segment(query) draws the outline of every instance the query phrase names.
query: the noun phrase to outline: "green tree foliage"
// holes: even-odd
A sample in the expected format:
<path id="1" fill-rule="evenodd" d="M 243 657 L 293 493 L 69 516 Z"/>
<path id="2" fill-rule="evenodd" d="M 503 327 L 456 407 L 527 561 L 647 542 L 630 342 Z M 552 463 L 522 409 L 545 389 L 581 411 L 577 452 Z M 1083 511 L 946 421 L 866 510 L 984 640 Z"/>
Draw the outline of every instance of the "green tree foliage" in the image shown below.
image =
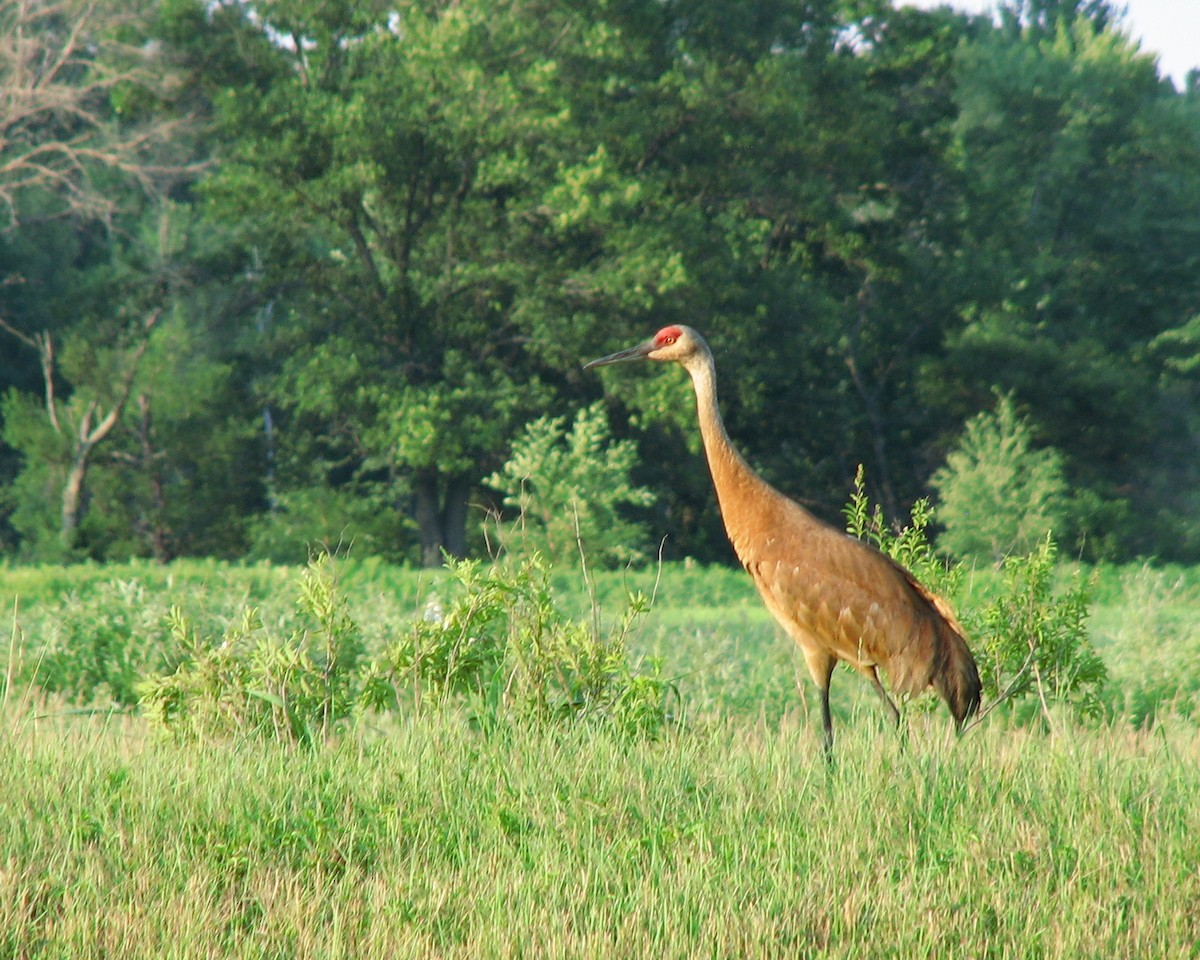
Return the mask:
<path id="1" fill-rule="evenodd" d="M 40 360 L 44 375 L 36 395 L 11 392 L 2 404 L 4 441 L 20 456 L 20 467 L 7 494 L 11 524 L 23 537 L 23 555 L 32 559 L 150 555 L 162 562 L 181 552 L 226 552 L 239 545 L 241 517 L 256 500 L 261 479 L 241 467 L 256 460 L 253 428 L 227 402 L 239 389 L 229 351 L 217 338 L 206 338 L 201 329 L 222 307 L 212 301 L 211 280 L 203 274 L 204 255 L 211 255 L 212 234 L 187 206 L 160 202 L 119 221 L 126 232 L 110 246 L 111 262 L 88 263 L 70 278 L 69 301 L 81 316 L 60 333 L 48 326 L 33 337 L 21 334 L 31 359 Z"/>
<path id="2" fill-rule="evenodd" d="M 1019 416 L 1011 395 L 999 395 L 994 411 L 981 413 L 970 420 L 945 465 L 936 472 L 930 482 L 939 495 L 938 516 L 943 529 L 938 538 L 938 547 L 956 558 L 998 563 L 1011 554 L 1028 555 L 1052 531 L 1062 535 L 1068 509 L 1068 490 L 1059 453 L 1052 448 L 1035 448 L 1033 430 L 1027 419 Z"/>
<path id="3" fill-rule="evenodd" d="M 314 486 L 292 490 L 275 496 L 268 510 L 254 517 L 247 526 L 247 557 L 285 563 L 297 563 L 317 549 L 337 555 L 351 553 L 356 556 L 370 556 L 397 560 L 405 557 L 401 546 L 411 535 L 404 522 L 405 518 L 389 504 L 380 501 L 377 489 L 357 489 L 351 485 L 340 487 Z"/>
<path id="4" fill-rule="evenodd" d="M 865 138 L 846 135 L 830 88 L 854 94 L 855 60 L 837 55 L 838 6 L 830 1 L 768 4 L 751 19 L 718 2 L 695 10 L 610 8 L 600 15 L 558 2 L 527 9 L 478 0 L 463 5 L 341 10 L 304 4 L 245 6 L 244 47 L 269 74 L 214 100 L 231 149 L 207 192 L 262 254 L 256 289 L 276 306 L 271 352 L 283 359 L 272 400 L 285 415 L 281 485 L 378 481 L 395 503 L 411 502 L 425 563 L 463 550 L 466 496 L 482 476 L 496 468 L 514 432 L 558 396 L 578 394 L 571 369 L 609 334 L 706 312 L 712 329 L 744 330 L 743 317 L 759 315 L 784 345 L 815 361 L 831 337 L 832 308 L 818 292 L 804 289 L 839 189 L 851 190 L 863 171 L 846 153 Z M 793 322 L 796 295 L 817 307 L 810 329 L 823 325 L 821 341 L 810 345 Z M 657 387 L 648 386 L 635 405 L 683 418 Z M 792 384 L 774 369 L 768 383 Z"/>
<path id="5" fill-rule="evenodd" d="M 1132 510 L 1127 524 L 1108 518 L 1128 549 L 1180 550 L 1195 536 L 1190 525 L 1177 522 L 1194 485 L 1195 390 L 1150 347 L 1158 337 L 1187 325 L 1200 295 L 1195 242 L 1200 184 L 1200 101 L 1178 95 L 1157 75 L 1153 61 L 1117 30 L 1107 3 L 1056 2 L 1013 5 L 1000 28 L 985 32 L 959 50 L 956 65 L 958 107 L 951 158 L 962 174 L 962 238 L 960 323 L 947 328 L 945 355 L 931 363 L 923 386 L 934 405 L 960 406 L 965 396 L 977 410 L 992 387 L 1013 391 L 1021 405 L 1035 412 L 1046 441 L 1063 453 L 1063 468 L 1073 487 L 1110 503 L 1128 497 Z"/>
<path id="6" fill-rule="evenodd" d="M 675 320 L 703 328 L 719 358 L 725 419 L 749 459 L 779 486 L 832 517 L 854 463 L 866 462 L 886 516 L 904 516 L 968 420 L 1009 392 L 1061 456 L 1077 526 L 1097 553 L 1200 557 L 1196 329 L 1200 287 L 1200 97 L 1175 90 L 1122 32 L 1108 0 L 1026 0 L 1005 4 L 998 20 L 862 0 L 732 0 L 584 7 L 561 0 L 372 3 L 276 2 L 47 5 L 21 0 L 4 8 L 0 39 L 22 35 L 41 51 L 75 43 L 69 65 L 36 88 L 86 106 L 86 115 L 7 116 L 0 165 L 79 141 L 133 151 L 59 170 L 62 191 L 0 177 L 19 214 L 0 236 L 0 319 L 31 340 L 48 333 L 58 350 L 56 390 L 63 412 L 108 404 L 119 352 L 148 315 L 161 316 L 117 423 L 93 451 L 71 551 L 95 557 L 215 552 L 281 556 L 346 532 L 371 551 L 428 563 L 484 549 L 467 509 L 530 420 L 595 401 L 597 382 L 579 376 L 578 363 Z M 632 483 L 651 489 L 674 550 L 706 559 L 729 556 L 697 444 L 685 377 L 640 373 L 609 409 L 615 435 L 661 454 L 638 463 Z M 62 553 L 62 522 L 45 505 L 70 454 L 36 416 L 47 405 L 39 355 L 9 336 L 0 355 L 0 396 L 15 388 L 0 454 L 0 550 L 34 557 Z M 104 202 L 60 217 L 80 188 Z M 9 57 L 6 77 L 34 77 L 33 60 Z"/>
<path id="7" fill-rule="evenodd" d="M 148 3 L 15 1 L 0 8 L 1 70 L 8 95 L 0 112 L 0 199 L 5 205 L 0 241 L 1 388 L 16 386 L 0 410 L 5 445 L 0 446 L 0 543 L 9 529 L 26 559 L 147 554 L 164 561 L 177 553 L 235 549 L 241 514 L 252 506 L 255 475 L 229 468 L 233 458 L 250 457 L 239 413 L 228 408 L 230 367 L 220 339 L 208 340 L 200 329 L 213 313 L 206 299 L 222 254 L 195 241 L 213 232 L 191 215 L 186 188 L 201 167 L 198 129 L 177 63 L 167 47 L 151 38 L 158 6 Z"/>
<path id="8" fill-rule="evenodd" d="M 647 536 L 644 526 L 622 517 L 622 507 L 650 505 L 654 499 L 649 490 L 632 485 L 629 475 L 638 457 L 633 441 L 613 442 L 603 407 L 598 403 L 579 411 L 568 431 L 565 417 L 541 417 L 527 425 L 504 466 L 484 481 L 504 494 L 504 505 L 515 517 L 490 523 L 501 546 L 512 555 L 527 556 L 537 552 L 554 563 L 577 562 L 581 551 L 586 560 L 612 565 L 645 559 Z"/>
<path id="9" fill-rule="evenodd" d="M 600 277 L 606 298 L 625 304 L 632 291 L 677 283 L 678 265 L 651 232 L 641 241 L 605 251 L 607 227 L 628 217 L 640 200 L 637 188 L 612 167 L 603 148 L 585 142 L 568 101 L 576 87 L 564 70 L 587 71 L 591 59 L 609 57 L 614 38 L 565 6 L 549 5 L 537 16 L 509 4 L 477 0 L 467 4 L 331 7 L 324 4 L 246 4 L 240 32 L 248 54 L 269 65 L 269 78 L 223 92 L 214 102 L 230 155 L 206 188 L 214 203 L 260 252 L 257 293 L 276 307 L 268 348 L 282 362 L 269 399 L 284 414 L 279 481 L 286 487 L 356 481 L 380 484 L 394 504 L 411 497 L 423 563 L 441 563 L 442 552 L 464 553 L 467 497 L 519 427 L 544 407 L 550 395 L 534 347 L 550 348 L 541 277 L 553 288 L 587 236 L 591 285 Z"/>

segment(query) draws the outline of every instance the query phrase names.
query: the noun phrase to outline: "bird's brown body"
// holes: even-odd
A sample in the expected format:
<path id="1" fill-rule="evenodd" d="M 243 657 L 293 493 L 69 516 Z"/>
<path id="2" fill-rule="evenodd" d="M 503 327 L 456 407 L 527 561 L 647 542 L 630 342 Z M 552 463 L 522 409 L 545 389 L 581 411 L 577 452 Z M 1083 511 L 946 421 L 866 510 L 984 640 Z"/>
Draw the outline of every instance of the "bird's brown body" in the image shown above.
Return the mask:
<path id="1" fill-rule="evenodd" d="M 822 521 L 762 480 L 734 449 L 723 426 L 717 403 L 713 357 L 702 337 L 689 327 L 671 326 L 636 348 L 594 361 L 590 366 L 635 359 L 673 360 L 682 364 L 692 377 L 704 447 L 726 530 L 736 555 L 753 579 L 766 606 L 801 650 L 820 693 L 826 748 L 833 746 L 828 694 L 832 670 L 840 660 L 866 675 L 896 721 L 899 713 L 881 684 L 877 670 L 883 668 L 894 691 L 913 696 L 932 686 L 946 701 L 959 727 L 979 706 L 981 689 L 977 669 L 958 623 L 948 605 L 887 556 Z"/>

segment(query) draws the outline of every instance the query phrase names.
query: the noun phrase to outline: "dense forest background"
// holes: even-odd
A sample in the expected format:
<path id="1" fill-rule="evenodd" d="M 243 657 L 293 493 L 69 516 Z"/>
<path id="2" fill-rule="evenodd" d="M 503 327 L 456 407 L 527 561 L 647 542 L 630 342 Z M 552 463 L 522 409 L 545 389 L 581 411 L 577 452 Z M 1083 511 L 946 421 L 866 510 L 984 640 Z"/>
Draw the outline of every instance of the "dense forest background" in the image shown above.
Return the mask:
<path id="1" fill-rule="evenodd" d="M 513 0 L 0 0 L 0 555 L 19 560 L 198 555 L 302 559 L 311 541 L 353 541 L 357 551 L 422 563 L 485 550 L 485 519 L 505 503 L 495 483 L 530 421 L 598 409 L 617 438 L 636 447 L 630 483 L 650 492 L 622 515 L 667 540 L 666 556 L 728 557 L 694 427 L 689 384 L 677 369 L 585 375 L 580 365 L 678 321 L 700 328 L 716 353 L 728 427 L 749 460 L 779 487 L 834 519 L 862 462 L 873 497 L 893 516 L 927 493 L 974 416 L 1005 406 L 1066 478 L 1059 542 L 1086 558 L 1200 560 L 1200 75 L 1178 90 L 1122 32 L 1108 0 L 1010 0 L 996 18 L 892 7 L 889 0 L 614 0 L 592 4 Z"/>

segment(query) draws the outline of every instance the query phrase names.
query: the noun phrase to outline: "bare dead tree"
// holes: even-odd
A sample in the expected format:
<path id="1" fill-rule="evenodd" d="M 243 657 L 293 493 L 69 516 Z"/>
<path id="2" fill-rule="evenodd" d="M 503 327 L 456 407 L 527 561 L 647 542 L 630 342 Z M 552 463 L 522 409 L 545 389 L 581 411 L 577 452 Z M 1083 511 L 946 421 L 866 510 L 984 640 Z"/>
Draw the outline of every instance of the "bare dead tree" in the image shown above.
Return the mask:
<path id="1" fill-rule="evenodd" d="M 106 440 L 120 421 L 132 392 L 140 364 L 150 344 L 150 336 L 162 313 L 161 309 L 155 309 L 143 321 L 136 341 L 123 363 L 123 368 L 113 385 L 111 398 L 104 407 L 96 396 L 78 405 L 60 403 L 56 396 L 54 382 L 55 366 L 54 343 L 49 331 L 31 336 L 17 329 L 0 317 L 0 327 L 39 353 L 44 379 L 47 412 L 52 429 L 70 443 L 61 495 L 60 543 L 68 551 L 74 547 L 84 508 L 87 473 L 93 461 L 96 447 Z"/>
<path id="2" fill-rule="evenodd" d="M 153 44 L 136 45 L 122 38 L 139 35 L 136 26 L 144 20 L 151 0 L 0 0 L 0 230 L 12 229 L 19 221 L 20 195 L 37 188 L 59 197 L 61 213 L 106 218 L 114 212 L 113 195 L 94 181 L 98 170 L 116 171 L 153 196 L 174 178 L 199 169 L 199 164 L 178 158 L 174 145 L 181 144 L 189 119 L 155 114 L 131 121 L 114 116 L 110 96 L 119 87 L 141 88 L 156 97 L 169 97 L 175 80 Z"/>

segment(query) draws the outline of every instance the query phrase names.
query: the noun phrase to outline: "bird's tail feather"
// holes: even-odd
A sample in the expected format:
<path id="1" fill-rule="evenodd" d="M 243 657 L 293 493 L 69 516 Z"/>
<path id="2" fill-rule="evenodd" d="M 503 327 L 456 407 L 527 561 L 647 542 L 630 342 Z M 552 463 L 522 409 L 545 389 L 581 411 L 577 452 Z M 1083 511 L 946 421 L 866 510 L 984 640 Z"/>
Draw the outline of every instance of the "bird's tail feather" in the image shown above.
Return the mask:
<path id="1" fill-rule="evenodd" d="M 975 661 L 966 642 L 963 629 L 950 605 L 941 597 L 926 588 L 908 573 L 910 583 L 931 605 L 939 620 L 937 627 L 941 649 L 935 659 L 929 682 L 949 706 L 959 731 L 969 718 L 977 713 L 981 704 L 982 686 Z"/>
<path id="2" fill-rule="evenodd" d="M 947 656 L 942 670 L 938 671 L 932 679 L 934 687 L 948 705 L 960 730 L 965 722 L 979 710 L 982 694 L 982 686 L 975 661 L 962 635 L 952 629 L 944 629 L 943 634 Z"/>

